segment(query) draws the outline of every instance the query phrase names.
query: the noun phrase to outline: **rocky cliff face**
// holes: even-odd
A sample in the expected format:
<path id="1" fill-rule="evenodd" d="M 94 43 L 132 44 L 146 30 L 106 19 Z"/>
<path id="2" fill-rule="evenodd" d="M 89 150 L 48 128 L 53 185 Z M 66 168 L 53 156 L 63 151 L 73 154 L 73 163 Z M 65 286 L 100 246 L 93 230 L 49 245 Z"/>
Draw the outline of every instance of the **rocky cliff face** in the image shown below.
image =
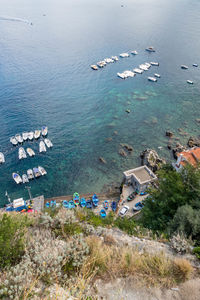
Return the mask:
<path id="1" fill-rule="evenodd" d="M 141 163 L 142 165 L 146 165 L 154 172 L 155 172 L 161 168 L 162 164 L 164 164 L 167 162 L 164 159 L 160 158 L 158 154 L 155 150 L 151 149 L 145 149 L 140 155 L 141 159 Z"/>

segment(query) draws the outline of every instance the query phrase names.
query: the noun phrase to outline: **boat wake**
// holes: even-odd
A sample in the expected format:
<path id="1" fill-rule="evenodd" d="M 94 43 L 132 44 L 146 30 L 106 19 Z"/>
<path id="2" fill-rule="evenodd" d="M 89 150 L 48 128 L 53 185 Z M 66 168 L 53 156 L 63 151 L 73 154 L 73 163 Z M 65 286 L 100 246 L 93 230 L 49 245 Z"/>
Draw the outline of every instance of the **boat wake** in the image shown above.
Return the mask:
<path id="1" fill-rule="evenodd" d="M 5 21 L 20 22 L 25 23 L 31 25 L 32 25 L 32 22 L 29 21 L 25 19 L 20 18 L 16 18 L 4 16 L 0 16 L 0 21 Z"/>

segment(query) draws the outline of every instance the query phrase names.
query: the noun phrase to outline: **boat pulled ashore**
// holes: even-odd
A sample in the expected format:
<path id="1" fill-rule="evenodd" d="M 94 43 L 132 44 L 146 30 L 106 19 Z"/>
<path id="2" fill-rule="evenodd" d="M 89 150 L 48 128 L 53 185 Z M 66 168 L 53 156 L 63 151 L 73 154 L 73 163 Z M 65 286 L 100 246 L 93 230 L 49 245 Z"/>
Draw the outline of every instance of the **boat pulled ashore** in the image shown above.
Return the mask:
<path id="1" fill-rule="evenodd" d="M 29 182 L 28 176 L 25 174 L 23 174 L 22 177 L 22 181 L 24 184 Z"/>
<path id="2" fill-rule="evenodd" d="M 41 176 L 41 174 L 38 168 L 36 166 L 35 168 L 34 166 L 33 171 L 35 178 L 37 178 Z"/>
<path id="3" fill-rule="evenodd" d="M 34 136 L 34 132 L 28 132 L 28 138 L 29 140 L 33 140 Z"/>
<path id="4" fill-rule="evenodd" d="M 126 58 L 130 56 L 129 53 L 124 53 L 126 52 L 122 53 L 119 55 L 121 58 Z"/>
<path id="5" fill-rule="evenodd" d="M 28 169 L 27 172 L 28 179 L 30 180 L 34 179 L 34 174 L 32 169 Z"/>
<path id="6" fill-rule="evenodd" d="M 0 154 L 0 164 L 6 163 L 5 162 L 5 158 L 3 153 L 1 151 Z"/>
<path id="7" fill-rule="evenodd" d="M 20 175 L 16 173 L 12 173 L 12 176 L 15 182 L 18 184 L 22 183 L 22 179 Z"/>
<path id="8" fill-rule="evenodd" d="M 156 82 L 158 80 L 154 77 L 148 77 L 148 80 L 152 82 Z"/>
<path id="9" fill-rule="evenodd" d="M 98 69 L 97 65 L 91 65 L 90 67 L 94 70 L 98 70 Z"/>
<path id="10" fill-rule="evenodd" d="M 47 147 L 49 148 L 53 147 L 53 145 L 51 141 L 49 139 L 45 138 L 44 141 Z"/>
<path id="11" fill-rule="evenodd" d="M 43 176 L 47 174 L 46 170 L 41 166 L 38 166 L 38 169 L 41 175 Z"/>
<path id="12" fill-rule="evenodd" d="M 47 126 L 43 126 L 42 129 L 42 136 L 47 136 L 48 132 L 48 127 Z"/>
<path id="13" fill-rule="evenodd" d="M 16 134 L 15 136 L 15 140 L 16 139 L 18 143 L 23 143 L 23 139 L 21 135 L 20 134 Z"/>
<path id="14" fill-rule="evenodd" d="M 25 151 L 23 147 L 20 147 L 18 151 L 18 156 L 20 160 L 23 159 L 27 158 L 27 156 Z"/>
<path id="15" fill-rule="evenodd" d="M 10 138 L 10 142 L 13 143 L 11 144 L 15 146 L 19 143 L 18 142 L 14 136 L 13 136 Z"/>
<path id="16" fill-rule="evenodd" d="M 27 148 L 26 150 L 29 156 L 31 157 L 35 156 L 35 152 L 30 148 Z"/>
<path id="17" fill-rule="evenodd" d="M 26 141 L 28 138 L 28 132 L 23 132 L 22 135 L 23 140 Z"/>
<path id="18" fill-rule="evenodd" d="M 40 141 L 39 146 L 39 152 L 41 153 L 42 152 L 46 152 L 46 147 L 44 141 Z"/>
<path id="19" fill-rule="evenodd" d="M 34 134 L 34 138 L 37 139 L 39 138 L 41 134 L 41 130 L 35 130 Z"/>
<path id="20" fill-rule="evenodd" d="M 155 52 L 155 51 L 154 47 L 150 46 L 151 47 L 147 47 L 145 50 L 148 52 Z"/>

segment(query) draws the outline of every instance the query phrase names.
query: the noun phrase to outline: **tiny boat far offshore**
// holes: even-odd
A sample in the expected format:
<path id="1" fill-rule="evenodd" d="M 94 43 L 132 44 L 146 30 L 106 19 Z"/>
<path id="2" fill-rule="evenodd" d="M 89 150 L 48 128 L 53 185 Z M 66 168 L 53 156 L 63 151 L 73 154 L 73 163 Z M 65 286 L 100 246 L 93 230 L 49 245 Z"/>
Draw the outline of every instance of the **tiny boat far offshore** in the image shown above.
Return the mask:
<path id="1" fill-rule="evenodd" d="M 34 174 L 32 169 L 28 169 L 27 172 L 28 179 L 30 180 L 34 179 Z"/>
<path id="2" fill-rule="evenodd" d="M 3 153 L 1 151 L 0 153 L 0 164 L 5 163 L 5 158 Z"/>
<path id="3" fill-rule="evenodd" d="M 30 148 L 27 148 L 26 150 L 29 156 L 31 157 L 35 156 L 35 152 Z"/>
<path id="4" fill-rule="evenodd" d="M 18 184 L 22 183 L 22 179 L 19 174 L 15 173 L 12 173 L 12 176 L 15 182 Z"/>
<path id="5" fill-rule="evenodd" d="M 38 166 L 38 169 L 41 175 L 43 176 L 47 174 L 46 170 L 41 166 Z"/>
<path id="6" fill-rule="evenodd" d="M 23 147 L 20 147 L 18 151 L 18 155 L 20 160 L 23 159 L 27 158 L 26 152 L 25 151 Z"/>
<path id="7" fill-rule="evenodd" d="M 49 148 L 53 147 L 53 145 L 51 141 L 49 139 L 45 138 L 44 141 L 47 147 Z"/>
<path id="8" fill-rule="evenodd" d="M 42 129 L 42 135 L 45 136 L 48 134 L 48 127 L 47 126 L 43 126 Z"/>
<path id="9" fill-rule="evenodd" d="M 25 173 L 24 175 L 23 173 L 22 178 L 23 183 L 28 183 L 29 181 L 28 177 Z"/>
<path id="10" fill-rule="evenodd" d="M 46 152 L 46 147 L 44 141 L 40 141 L 39 146 L 39 152 L 41 153 L 42 152 Z"/>
<path id="11" fill-rule="evenodd" d="M 10 142 L 13 143 L 11 144 L 15 146 L 19 143 L 18 142 L 14 136 L 13 136 L 10 138 Z"/>
<path id="12" fill-rule="evenodd" d="M 145 50 L 148 52 L 155 52 L 155 51 L 154 47 L 150 46 L 151 47 L 147 47 Z"/>

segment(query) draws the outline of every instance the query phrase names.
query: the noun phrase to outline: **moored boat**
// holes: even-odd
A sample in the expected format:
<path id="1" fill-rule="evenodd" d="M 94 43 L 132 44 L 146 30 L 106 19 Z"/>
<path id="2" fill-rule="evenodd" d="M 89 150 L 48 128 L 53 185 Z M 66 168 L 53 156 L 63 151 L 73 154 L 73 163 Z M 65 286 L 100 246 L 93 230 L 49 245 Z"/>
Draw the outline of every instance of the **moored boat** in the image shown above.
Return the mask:
<path id="1" fill-rule="evenodd" d="M 29 156 L 31 157 L 35 156 L 35 152 L 30 148 L 27 148 L 26 150 Z"/>
<path id="2" fill-rule="evenodd" d="M 34 179 L 34 174 L 32 169 L 28 169 L 27 172 L 28 179 L 30 180 Z"/>
<path id="3" fill-rule="evenodd" d="M 156 73 L 153 75 L 158 78 L 162 77 L 161 76 L 160 74 Z"/>
<path id="4" fill-rule="evenodd" d="M 117 56 L 113 56 L 111 57 L 114 61 L 118 61 L 119 60 Z"/>
<path id="5" fill-rule="evenodd" d="M 141 74 L 145 71 L 144 70 L 137 68 L 133 69 L 134 72 L 140 74 Z"/>
<path id="6" fill-rule="evenodd" d="M 40 141 L 39 146 L 39 152 L 41 153 L 42 152 L 46 152 L 46 147 L 44 141 Z"/>
<path id="7" fill-rule="evenodd" d="M 106 66 L 106 62 L 104 61 L 99 61 L 98 63 L 97 61 L 97 66 L 101 68 L 104 68 L 102 67 Z"/>
<path id="8" fill-rule="evenodd" d="M 131 54 L 136 55 L 139 53 L 135 50 L 131 52 Z"/>
<path id="9" fill-rule="evenodd" d="M 142 64 L 138 66 L 140 67 L 139 68 L 144 71 L 148 71 L 149 68 L 146 66 L 148 65 Z"/>
<path id="10" fill-rule="evenodd" d="M 121 79 L 125 79 L 127 77 L 123 74 L 125 73 L 119 73 L 118 71 L 117 76 L 121 78 Z"/>
<path id="11" fill-rule="evenodd" d="M 198 67 L 198 64 L 194 63 L 193 65 L 194 67 Z"/>
<path id="12" fill-rule="evenodd" d="M 149 63 L 153 66 L 159 66 L 159 63 L 157 62 L 151 62 Z"/>
<path id="13" fill-rule="evenodd" d="M 41 176 L 41 173 L 40 173 L 38 168 L 36 166 L 35 168 L 34 166 L 33 171 L 35 178 L 37 178 Z"/>
<path id="14" fill-rule="evenodd" d="M 147 47 L 145 50 L 148 52 L 155 52 L 155 51 L 154 47 L 150 46 L 151 47 Z"/>
<path id="15" fill-rule="evenodd" d="M 29 182 L 28 176 L 25 174 L 22 175 L 22 180 L 24 184 Z"/>
<path id="16" fill-rule="evenodd" d="M 188 66 L 184 65 L 181 65 L 181 69 L 186 69 L 184 70 L 188 69 Z"/>
<path id="17" fill-rule="evenodd" d="M 15 140 L 16 139 L 18 143 L 23 143 L 23 139 L 21 135 L 20 134 L 16 134 L 15 136 Z"/>
<path id="18" fill-rule="evenodd" d="M 35 130 L 34 134 L 34 138 L 37 139 L 39 138 L 41 134 L 41 130 Z"/>
<path id="19" fill-rule="evenodd" d="M 94 70 L 98 70 L 98 69 L 97 65 L 91 65 L 90 67 Z"/>
<path id="20" fill-rule="evenodd" d="M 42 176 L 46 175 L 47 173 L 45 169 L 41 166 L 38 166 L 38 169 Z"/>
<path id="21" fill-rule="evenodd" d="M 14 136 L 13 136 L 10 138 L 10 142 L 13 143 L 11 144 L 15 146 L 19 143 L 18 142 Z"/>
<path id="22" fill-rule="evenodd" d="M 148 80 L 152 82 L 156 82 L 158 80 L 154 77 L 148 77 Z"/>
<path id="23" fill-rule="evenodd" d="M 51 141 L 49 139 L 45 138 L 44 141 L 47 147 L 49 148 L 53 147 L 53 145 Z"/>
<path id="24" fill-rule="evenodd" d="M 1 151 L 0 154 L 0 164 L 6 163 L 5 162 L 5 158 L 3 153 Z"/>
<path id="25" fill-rule="evenodd" d="M 22 135 L 23 140 L 26 141 L 28 138 L 28 132 L 23 132 Z"/>
<path id="26" fill-rule="evenodd" d="M 121 53 L 119 56 L 122 58 L 126 58 L 130 56 L 129 53 Z"/>
<path id="27" fill-rule="evenodd" d="M 42 129 L 42 135 L 45 136 L 48 134 L 48 127 L 47 126 L 43 126 Z"/>
<path id="28" fill-rule="evenodd" d="M 106 58 L 103 60 L 107 63 L 113 63 L 115 61 L 111 58 Z"/>
<path id="29" fill-rule="evenodd" d="M 25 151 L 23 147 L 20 147 L 18 151 L 18 156 L 20 160 L 23 159 L 27 158 L 27 156 Z"/>
<path id="30" fill-rule="evenodd" d="M 28 138 L 29 140 L 33 140 L 34 136 L 34 132 L 28 132 Z"/>
<path id="31" fill-rule="evenodd" d="M 22 183 L 22 179 L 20 175 L 16 173 L 12 173 L 12 176 L 15 182 L 18 184 Z"/>
<path id="32" fill-rule="evenodd" d="M 187 80 L 187 83 L 192 85 L 193 83 L 193 81 L 189 80 Z"/>

